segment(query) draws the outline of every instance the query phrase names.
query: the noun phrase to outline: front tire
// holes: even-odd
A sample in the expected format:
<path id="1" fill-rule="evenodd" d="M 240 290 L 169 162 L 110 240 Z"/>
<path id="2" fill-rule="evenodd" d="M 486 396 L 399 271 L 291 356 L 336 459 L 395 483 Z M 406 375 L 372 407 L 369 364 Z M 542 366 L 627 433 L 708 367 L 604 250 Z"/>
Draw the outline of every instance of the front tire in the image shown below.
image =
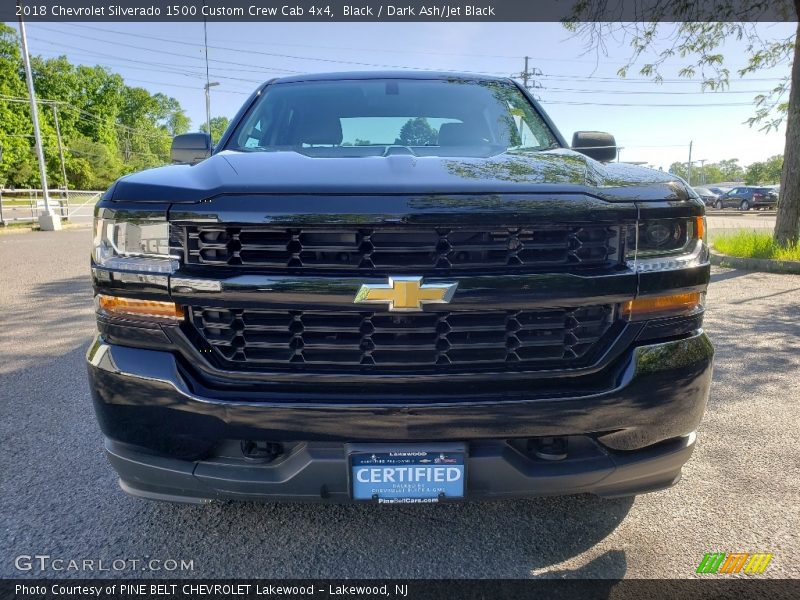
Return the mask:
<path id="1" fill-rule="evenodd" d="M 740 210 L 745 211 L 749 211 L 750 209 L 750 204 L 747 200 L 743 200 L 740 205 Z"/>
<path id="2" fill-rule="evenodd" d="M 717 210 L 721 210 L 723 209 L 723 205 L 722 201 L 718 200 L 714 205 Z"/>

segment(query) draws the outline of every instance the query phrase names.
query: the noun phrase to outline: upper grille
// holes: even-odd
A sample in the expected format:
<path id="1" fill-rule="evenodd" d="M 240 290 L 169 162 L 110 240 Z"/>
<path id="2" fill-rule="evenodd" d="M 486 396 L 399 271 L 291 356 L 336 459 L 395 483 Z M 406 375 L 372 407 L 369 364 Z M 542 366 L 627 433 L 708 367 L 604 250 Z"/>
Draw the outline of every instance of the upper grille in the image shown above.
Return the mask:
<path id="1" fill-rule="evenodd" d="M 602 266 L 617 260 L 619 239 L 617 227 L 588 225 L 574 226 L 485 228 L 397 227 L 363 228 L 356 227 L 318 228 L 289 228 L 254 226 L 198 225 L 186 227 L 184 235 L 185 260 L 187 264 L 280 269 L 311 269 L 345 271 L 389 270 L 394 273 L 411 272 L 419 273 L 458 270 L 533 270 L 543 268 L 578 268 Z"/>
<path id="2" fill-rule="evenodd" d="M 279 370 L 394 371 L 454 371 L 462 368 L 471 371 L 485 367 L 497 370 L 576 367 L 590 357 L 590 353 L 608 345 L 605 334 L 611 326 L 614 314 L 613 305 L 574 308 L 529 310 L 429 312 L 408 315 L 386 312 L 348 312 L 235 309 L 191 307 L 191 321 L 211 350 L 212 359 L 231 369 Z"/>

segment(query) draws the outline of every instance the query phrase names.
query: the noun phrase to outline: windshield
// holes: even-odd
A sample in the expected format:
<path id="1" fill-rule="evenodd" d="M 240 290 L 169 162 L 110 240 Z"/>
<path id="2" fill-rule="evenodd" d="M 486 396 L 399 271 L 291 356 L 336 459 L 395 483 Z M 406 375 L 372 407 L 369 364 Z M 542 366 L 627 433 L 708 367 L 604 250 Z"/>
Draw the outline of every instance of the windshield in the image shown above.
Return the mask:
<path id="1" fill-rule="evenodd" d="M 371 79 L 288 83 L 269 86 L 232 137 L 227 148 L 242 151 L 293 150 L 313 156 L 359 156 L 382 155 L 399 149 L 420 156 L 487 156 L 508 150 L 536 151 L 558 147 L 558 141 L 543 119 L 515 85 L 507 82 L 460 80 Z"/>

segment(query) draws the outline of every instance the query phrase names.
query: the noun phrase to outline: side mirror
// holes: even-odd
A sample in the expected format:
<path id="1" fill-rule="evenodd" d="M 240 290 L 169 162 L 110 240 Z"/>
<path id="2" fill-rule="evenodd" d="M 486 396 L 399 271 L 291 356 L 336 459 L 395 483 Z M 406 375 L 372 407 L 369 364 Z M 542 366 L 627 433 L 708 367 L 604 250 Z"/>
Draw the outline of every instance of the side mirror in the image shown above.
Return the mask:
<path id="1" fill-rule="evenodd" d="M 608 133 L 593 131 L 579 131 L 574 133 L 572 143 L 572 149 L 601 162 L 608 162 L 614 160 L 617 155 L 617 148 L 614 136 Z"/>
<path id="2" fill-rule="evenodd" d="M 171 160 L 173 164 L 194 164 L 207 158 L 211 155 L 212 147 L 210 135 L 208 133 L 198 132 L 179 135 L 173 138 L 171 149 Z"/>

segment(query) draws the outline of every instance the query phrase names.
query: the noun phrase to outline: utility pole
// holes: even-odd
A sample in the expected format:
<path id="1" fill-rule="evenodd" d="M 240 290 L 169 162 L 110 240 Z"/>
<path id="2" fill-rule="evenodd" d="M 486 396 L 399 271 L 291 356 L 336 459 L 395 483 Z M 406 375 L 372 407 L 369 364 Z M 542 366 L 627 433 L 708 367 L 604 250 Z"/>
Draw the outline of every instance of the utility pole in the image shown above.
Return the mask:
<path id="1" fill-rule="evenodd" d="M 530 68 L 529 65 L 530 57 L 526 56 L 524 58 L 524 66 L 523 71 L 512 76 L 522 79 L 523 85 L 526 89 L 541 88 L 542 86 L 534 78 L 543 74 L 538 68 Z"/>
<path id="2" fill-rule="evenodd" d="M 21 10 L 20 9 L 19 23 L 22 53 L 30 103 L 34 134 L 35 148 L 39 165 L 40 177 L 45 207 L 45 212 L 39 216 L 40 229 L 47 231 L 61 230 L 62 226 L 60 216 L 54 214 L 50 205 L 50 199 L 48 191 L 47 177 L 42 145 L 38 111 L 34 88 L 29 56 L 25 26 Z M 17 7 L 22 6 L 18 0 Z"/>
<path id="3" fill-rule="evenodd" d="M 68 199 L 68 182 L 65 167 L 65 163 L 62 140 L 58 115 L 57 104 L 53 102 L 52 106 L 58 146 L 63 184 Z"/>
<path id="4" fill-rule="evenodd" d="M 204 86 L 206 111 L 206 119 L 207 131 L 211 139 L 211 128 L 210 87 L 219 86 L 219 82 L 210 82 L 209 73 L 208 51 L 207 38 L 207 21 L 205 17 L 203 19 L 204 41 L 206 76 L 206 82 Z M 213 147 L 213 137 L 211 141 Z M 205 0 L 203 4 L 205 7 Z"/>
<path id="5" fill-rule="evenodd" d="M 699 160 L 695 161 L 700 163 L 700 173 L 701 183 L 702 185 L 706 184 L 705 174 L 704 173 L 704 163 L 708 160 L 706 159 L 697 159 Z"/>
<path id="6" fill-rule="evenodd" d="M 524 68 L 522 74 L 523 84 L 526 89 L 528 88 L 529 70 L 529 57 L 525 55 L 524 60 Z"/>
<path id="7" fill-rule="evenodd" d="M 210 123 L 211 119 L 210 96 L 210 88 L 219 85 L 219 82 L 207 82 L 204 87 L 205 91 L 206 111 L 206 118 L 207 130 L 210 137 L 211 135 L 211 127 Z M 212 140 L 212 146 L 213 144 L 213 138 Z"/>
<path id="8" fill-rule="evenodd" d="M 691 169 L 692 161 L 691 157 L 692 153 L 692 149 L 693 141 L 690 140 L 689 149 L 688 163 L 687 174 L 687 182 L 690 186 L 691 184 Z"/>

